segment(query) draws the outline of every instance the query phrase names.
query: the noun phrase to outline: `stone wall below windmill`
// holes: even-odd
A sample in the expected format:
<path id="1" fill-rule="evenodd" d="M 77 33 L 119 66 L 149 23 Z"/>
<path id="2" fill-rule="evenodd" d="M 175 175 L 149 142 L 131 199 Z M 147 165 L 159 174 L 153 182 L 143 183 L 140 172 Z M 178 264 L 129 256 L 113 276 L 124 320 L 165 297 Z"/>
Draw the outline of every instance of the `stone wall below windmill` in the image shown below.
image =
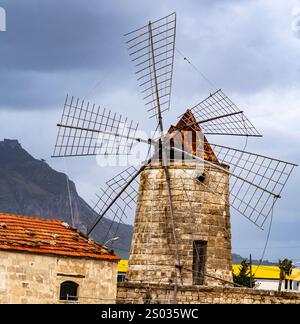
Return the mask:
<path id="1" fill-rule="evenodd" d="M 185 286 L 183 287 L 178 287 L 177 296 L 177 303 L 182 304 L 300 304 L 300 293 L 280 292 L 243 288 L 199 286 Z M 174 301 L 174 287 L 170 285 L 158 285 L 152 284 L 148 285 L 141 283 L 118 283 L 117 300 L 117 304 L 124 304 L 132 303 L 141 304 L 172 304 Z"/>

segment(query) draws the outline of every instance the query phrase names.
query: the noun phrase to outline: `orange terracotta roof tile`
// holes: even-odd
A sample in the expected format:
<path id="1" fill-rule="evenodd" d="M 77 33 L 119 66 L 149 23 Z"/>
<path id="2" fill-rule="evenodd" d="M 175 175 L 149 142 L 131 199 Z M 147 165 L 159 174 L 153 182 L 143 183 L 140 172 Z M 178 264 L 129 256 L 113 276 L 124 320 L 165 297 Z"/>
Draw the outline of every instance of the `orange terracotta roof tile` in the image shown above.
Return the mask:
<path id="1" fill-rule="evenodd" d="M 27 252 L 42 254 L 87 258 L 107 260 L 117 261 L 121 260 L 116 254 L 110 253 L 108 249 L 91 240 L 78 231 L 62 221 L 58 220 L 54 220 L 25 216 L 16 215 L 4 213 L 0 213 L 0 250 Z"/>

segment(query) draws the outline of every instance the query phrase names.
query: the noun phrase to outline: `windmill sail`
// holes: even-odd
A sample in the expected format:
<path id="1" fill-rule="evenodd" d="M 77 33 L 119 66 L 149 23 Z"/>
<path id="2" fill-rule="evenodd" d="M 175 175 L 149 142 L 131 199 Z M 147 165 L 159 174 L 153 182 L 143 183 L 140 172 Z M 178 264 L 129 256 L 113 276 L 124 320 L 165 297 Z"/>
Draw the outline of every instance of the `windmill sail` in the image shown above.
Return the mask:
<path id="1" fill-rule="evenodd" d="M 163 18 L 152 22 L 123 36 L 128 39 L 126 43 L 128 47 L 130 57 L 136 68 L 136 72 L 137 80 L 145 101 L 146 107 L 151 117 L 158 117 L 158 107 L 162 113 L 169 110 L 170 105 L 173 71 L 175 43 L 176 27 L 176 13 L 173 13 Z"/>
<path id="2" fill-rule="evenodd" d="M 97 214 L 101 214 L 105 209 L 109 203 L 119 192 L 129 181 L 136 172 L 139 170 L 132 166 L 131 166 L 120 173 L 114 176 L 113 178 L 106 182 L 105 188 L 101 188 L 101 194 L 96 195 L 98 199 L 94 205 L 93 210 L 97 212 Z M 120 201 L 122 202 L 122 206 L 116 201 L 116 205 L 122 209 L 125 207 L 132 209 L 137 197 L 138 191 L 137 193 L 136 185 L 138 185 L 138 180 L 134 179 L 132 183 L 127 187 L 122 196 L 120 196 Z"/>
<path id="3" fill-rule="evenodd" d="M 248 136 L 261 137 L 261 135 L 245 115 L 221 90 L 219 90 L 209 96 L 194 107 L 190 109 L 199 124 L 201 124 L 202 130 L 204 134 L 219 135 Z"/>
<path id="4" fill-rule="evenodd" d="M 115 221 L 121 223 L 127 218 L 127 214 L 128 210 L 134 207 L 137 199 L 139 182 L 137 178 L 141 171 L 132 166 L 131 166 L 107 181 L 105 187 L 101 188 L 101 192 L 96 195 L 97 199 L 92 208 L 97 216 L 94 222 L 88 232 L 91 233 L 92 231 L 101 220 L 104 216 L 108 218 L 114 222 Z"/>
<path id="5" fill-rule="evenodd" d="M 58 124 L 59 130 L 53 156 L 54 157 L 84 156 L 89 155 L 126 155 L 130 154 L 133 145 L 135 141 L 135 135 L 138 128 L 138 124 L 118 114 L 114 113 L 110 110 L 107 110 L 95 105 L 67 95 L 60 124 Z"/>
<path id="6" fill-rule="evenodd" d="M 229 166 L 230 176 L 230 205 L 238 212 L 247 218 L 258 226 L 262 228 L 269 216 L 275 203 L 280 196 L 293 170 L 296 165 L 292 163 L 245 151 L 215 144 L 210 144 L 219 161 Z M 216 181 L 213 191 L 219 192 L 219 185 Z"/>
<path id="7" fill-rule="evenodd" d="M 207 157 L 212 151 L 202 152 L 200 156 L 185 151 L 175 147 L 174 150 L 185 154 L 201 161 L 205 164 L 208 172 L 201 176 L 204 180 L 200 182 L 207 190 L 217 195 L 224 196 L 224 183 L 220 182 L 218 175 L 213 172 L 209 172 L 210 167 L 215 167 L 228 174 L 230 182 L 229 195 L 230 206 L 242 215 L 259 227 L 262 228 L 270 215 L 277 200 L 281 197 L 281 193 L 285 186 L 293 170 L 298 165 L 276 159 L 219 145 L 209 144 L 217 158 L 218 162 L 209 160 Z M 202 145 L 202 149 L 206 147 L 206 145 Z"/>

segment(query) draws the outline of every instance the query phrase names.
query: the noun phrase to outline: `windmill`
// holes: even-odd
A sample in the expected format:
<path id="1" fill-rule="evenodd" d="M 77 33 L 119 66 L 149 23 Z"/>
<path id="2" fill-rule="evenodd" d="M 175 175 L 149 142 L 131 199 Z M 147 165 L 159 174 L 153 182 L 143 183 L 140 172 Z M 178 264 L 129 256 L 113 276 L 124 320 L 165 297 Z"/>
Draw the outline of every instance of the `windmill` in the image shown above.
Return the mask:
<path id="1" fill-rule="evenodd" d="M 241 110 L 219 89 L 180 116 L 178 122 L 166 131 L 164 123 L 164 116 L 170 109 L 175 47 L 176 25 L 176 12 L 165 17 L 154 21 L 125 35 L 130 58 L 136 69 L 136 76 L 144 99 L 147 112 L 157 128 L 159 136 L 150 138 L 138 137 L 138 123 L 118 114 L 82 100 L 67 96 L 65 103 L 53 156 L 58 157 L 87 156 L 99 155 L 108 156 L 125 156 L 131 154 L 135 143 L 147 145 L 153 149 L 147 160 L 142 162 L 140 167 L 131 166 L 107 181 L 93 206 L 96 216 L 88 231 L 90 235 L 105 216 L 122 223 L 129 210 L 136 206 L 136 214 L 133 238 L 127 277 L 128 281 L 163 282 L 173 284 L 175 293 L 178 285 L 191 284 L 199 285 L 232 282 L 231 256 L 230 207 L 248 219 L 259 228 L 263 227 L 294 168 L 295 164 L 223 145 L 211 143 L 207 138 L 212 135 L 250 137 L 261 137 L 261 135 Z M 116 235 L 117 228 L 109 228 L 105 240 Z"/>

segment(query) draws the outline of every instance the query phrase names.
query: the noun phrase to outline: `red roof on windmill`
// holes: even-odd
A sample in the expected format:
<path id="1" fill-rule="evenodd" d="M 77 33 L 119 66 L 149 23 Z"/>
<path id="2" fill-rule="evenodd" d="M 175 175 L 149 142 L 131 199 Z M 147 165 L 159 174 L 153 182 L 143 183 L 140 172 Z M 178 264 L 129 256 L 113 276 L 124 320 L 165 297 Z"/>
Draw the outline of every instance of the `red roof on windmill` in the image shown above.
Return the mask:
<path id="1" fill-rule="evenodd" d="M 214 152 L 203 133 L 199 124 L 196 120 L 193 113 L 188 109 L 175 126 L 171 126 L 168 132 L 169 136 L 174 142 L 174 147 L 180 147 L 184 146 L 185 151 L 203 158 L 203 159 L 215 162 L 219 162 Z"/>
<path id="2" fill-rule="evenodd" d="M 113 253 L 110 253 L 108 249 L 91 240 L 67 224 L 60 220 L 54 220 L 3 213 L 0 213 L 0 250 L 24 252 L 50 255 L 75 257 L 119 261 L 119 257 Z"/>

